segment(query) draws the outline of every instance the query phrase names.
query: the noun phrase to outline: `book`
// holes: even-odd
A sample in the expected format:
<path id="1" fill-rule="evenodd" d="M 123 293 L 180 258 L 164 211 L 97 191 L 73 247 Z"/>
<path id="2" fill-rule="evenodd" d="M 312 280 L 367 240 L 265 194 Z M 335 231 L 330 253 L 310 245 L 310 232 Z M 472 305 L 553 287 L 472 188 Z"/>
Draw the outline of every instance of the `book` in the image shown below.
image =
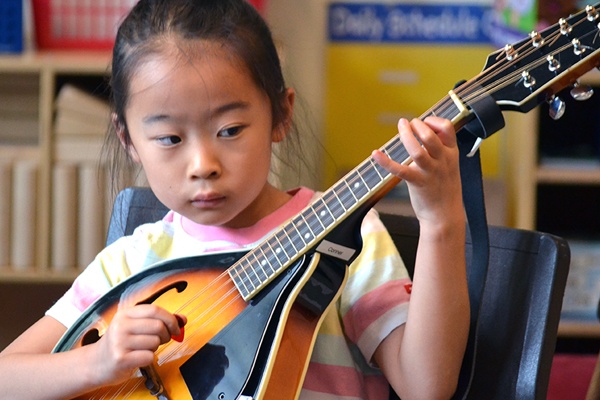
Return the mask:
<path id="1" fill-rule="evenodd" d="M 38 143 L 39 128 L 39 124 L 37 119 L 12 114 L 10 115 L 5 115 L 0 118 L 0 145 L 34 145 Z"/>
<path id="2" fill-rule="evenodd" d="M 56 111 L 57 115 L 63 112 L 69 113 L 72 115 L 79 115 L 82 119 L 92 121 L 105 121 L 105 127 L 110 118 L 110 107 L 107 101 L 91 94 L 79 88 L 72 84 L 67 83 L 61 87 L 56 100 Z"/>
<path id="3" fill-rule="evenodd" d="M 54 127 L 54 133 L 58 136 L 71 135 L 100 136 L 104 136 L 108 129 L 109 123 L 109 115 L 103 116 L 81 114 L 74 110 L 70 109 L 63 109 L 56 112 Z"/>
<path id="4" fill-rule="evenodd" d="M 11 260 L 10 264 L 17 270 L 21 271 L 31 269 L 35 265 L 36 243 L 36 224 L 37 220 L 36 213 L 37 206 L 36 202 L 37 196 L 37 175 L 38 165 L 37 161 L 31 160 L 16 161 L 13 168 L 12 180 L 13 182 L 11 228 Z"/>
<path id="5" fill-rule="evenodd" d="M 58 163 L 53 166 L 52 176 L 53 180 L 52 191 L 51 260 L 51 270 L 60 272 L 75 268 L 76 262 L 77 236 L 77 207 L 78 203 L 77 180 L 77 168 L 76 164 Z"/>
<path id="6" fill-rule="evenodd" d="M 96 161 L 100 159 L 104 140 L 104 138 L 99 136 L 84 136 L 86 135 L 72 136 L 67 136 L 57 137 L 55 143 L 55 157 L 57 161 L 70 162 L 85 162 Z"/>
<path id="7" fill-rule="evenodd" d="M 12 185 L 11 172 L 12 174 L 11 163 L 0 160 L 0 227 L 3 227 L 0 230 L 0 267 L 10 265 L 10 256 L 11 234 L 9 227 L 11 226 L 11 207 Z"/>
<path id="8" fill-rule="evenodd" d="M 105 182 L 103 170 L 99 171 L 95 163 L 80 164 L 79 170 L 78 201 L 78 241 L 77 262 L 78 268 L 84 268 L 91 262 L 104 246 L 106 233 L 105 208 Z"/>

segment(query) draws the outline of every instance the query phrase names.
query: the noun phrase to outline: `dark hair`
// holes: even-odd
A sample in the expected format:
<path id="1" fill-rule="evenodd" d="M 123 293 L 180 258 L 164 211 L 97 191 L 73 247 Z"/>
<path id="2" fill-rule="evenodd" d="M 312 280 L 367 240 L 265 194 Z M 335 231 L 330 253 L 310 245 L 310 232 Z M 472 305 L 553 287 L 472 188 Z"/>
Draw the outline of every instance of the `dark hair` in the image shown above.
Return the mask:
<path id="1" fill-rule="evenodd" d="M 270 100 L 274 128 L 284 122 L 288 111 L 286 107 L 286 88 L 278 53 L 269 28 L 255 8 L 245 0 L 140 0 L 125 18 L 119 27 L 113 51 L 112 67 L 110 80 L 111 100 L 117 123 L 124 131 L 124 145 L 131 145 L 125 117 L 125 111 L 129 97 L 129 83 L 138 66 L 150 55 L 160 52 L 165 39 L 174 37 L 184 40 L 208 40 L 219 44 L 243 64 L 258 87 L 264 91 Z M 109 166 L 113 182 L 113 191 L 118 190 L 118 182 L 122 176 L 123 167 L 132 163 L 122 147 L 112 126 L 108 134 L 104 154 L 105 158 L 111 158 L 112 162 Z"/>

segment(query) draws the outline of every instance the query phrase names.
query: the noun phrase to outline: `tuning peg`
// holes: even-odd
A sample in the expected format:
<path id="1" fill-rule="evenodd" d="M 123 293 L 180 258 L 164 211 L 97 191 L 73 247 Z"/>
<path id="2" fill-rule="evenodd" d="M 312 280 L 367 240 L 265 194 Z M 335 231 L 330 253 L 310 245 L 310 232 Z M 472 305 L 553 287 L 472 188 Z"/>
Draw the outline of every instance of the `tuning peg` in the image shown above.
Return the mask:
<path id="1" fill-rule="evenodd" d="M 573 86 L 573 87 L 570 92 L 571 96 L 576 100 L 579 101 L 583 101 L 588 100 L 594 93 L 594 89 L 587 85 L 582 85 L 577 81 L 576 81 Z"/>
<path id="2" fill-rule="evenodd" d="M 552 98 L 548 101 L 549 107 L 549 114 L 552 119 L 556 120 L 560 119 L 563 115 L 565 111 L 566 107 L 565 103 L 563 100 L 556 96 L 552 96 Z"/>

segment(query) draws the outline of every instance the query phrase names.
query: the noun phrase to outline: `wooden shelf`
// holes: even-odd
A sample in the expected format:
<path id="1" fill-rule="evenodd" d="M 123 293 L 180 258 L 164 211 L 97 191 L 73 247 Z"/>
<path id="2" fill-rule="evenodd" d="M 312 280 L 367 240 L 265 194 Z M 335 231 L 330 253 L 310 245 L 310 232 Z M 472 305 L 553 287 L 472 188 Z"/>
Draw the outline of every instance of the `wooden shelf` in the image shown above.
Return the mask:
<path id="1" fill-rule="evenodd" d="M 582 185 L 600 185 L 600 163 L 597 168 L 579 168 L 566 166 L 562 168 L 556 167 L 549 167 L 543 166 L 538 168 L 536 176 L 538 183 L 549 184 Z"/>
<path id="2" fill-rule="evenodd" d="M 559 337 L 569 338 L 573 338 L 577 337 L 582 338 L 596 338 L 600 339 L 600 322 L 586 322 L 566 321 L 562 321 L 559 323 L 558 334 Z"/>
<path id="3" fill-rule="evenodd" d="M 30 269 L 20 269 L 10 265 L 16 263 L 9 259 L 8 264 L 4 258 L 0 267 L 0 281 L 5 282 L 50 283 L 60 283 L 71 282 L 77 275 L 79 266 L 74 266 L 66 271 L 51 271 L 52 258 L 53 216 L 54 211 L 52 203 L 53 193 L 56 189 L 53 180 L 53 171 L 56 164 L 55 149 L 54 117 L 56 110 L 56 95 L 62 85 L 71 82 L 75 84 L 82 83 L 97 82 L 103 85 L 110 69 L 111 51 L 48 51 L 46 52 L 28 52 L 16 55 L 0 55 L 0 78 L 10 85 L 18 75 L 19 81 L 31 83 L 35 104 L 32 113 L 35 123 L 28 133 L 37 127 L 24 144 L 15 144 L 14 139 L 9 136 L 0 139 L 0 162 L 16 165 L 17 161 L 34 159 L 38 164 L 35 192 L 35 213 L 31 222 L 34 226 L 34 235 L 30 239 L 31 254 L 33 258 Z M 18 90 L 1 94 L 10 102 L 10 95 L 19 96 Z M 11 230 L 10 226 L 4 228 Z M 5 123 L 10 123 L 6 118 Z"/>
<path id="4" fill-rule="evenodd" d="M 49 70 L 62 73 L 93 74 L 105 74 L 110 66 L 111 52 L 106 52 L 80 51 L 76 52 L 72 51 L 53 51 L 51 52 L 34 52 L 17 55 L 4 55 L 0 56 L 0 72 L 5 73 L 38 73 L 43 70 Z"/>
<path id="5" fill-rule="evenodd" d="M 70 283 L 76 278 L 81 271 L 74 270 L 61 272 L 36 269 L 15 270 L 13 267 L 8 266 L 0 268 L 0 282 L 27 283 Z"/>

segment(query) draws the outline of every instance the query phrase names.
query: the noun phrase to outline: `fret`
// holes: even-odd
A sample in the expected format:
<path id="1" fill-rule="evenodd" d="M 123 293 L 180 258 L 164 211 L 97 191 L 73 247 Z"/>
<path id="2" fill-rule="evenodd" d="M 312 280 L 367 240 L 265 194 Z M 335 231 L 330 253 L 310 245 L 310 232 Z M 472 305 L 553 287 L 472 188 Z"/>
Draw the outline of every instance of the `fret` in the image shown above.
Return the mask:
<path id="1" fill-rule="evenodd" d="M 352 196 L 353 198 L 353 202 L 351 203 L 355 204 L 357 203 L 359 199 L 347 180 L 344 180 L 344 183 L 347 190 Z M 349 206 L 348 208 L 350 208 Z"/>
<path id="2" fill-rule="evenodd" d="M 261 284 L 267 281 L 269 277 L 268 275 L 263 268 L 265 261 L 263 258 L 262 260 L 256 255 L 256 251 L 253 251 L 248 254 L 255 260 L 252 264 L 252 269 L 255 273 Z"/>
<path id="3" fill-rule="evenodd" d="M 358 170 L 354 170 L 352 173 L 353 176 L 351 181 L 352 185 L 352 190 L 357 194 L 360 199 L 364 198 L 369 193 L 369 189 L 366 183 L 361 174 L 359 174 Z"/>
<path id="4" fill-rule="evenodd" d="M 330 190 L 324 193 L 323 198 L 327 205 L 329 211 L 336 221 L 342 216 L 345 215 L 345 210 L 340 200 L 337 195 L 333 190 Z"/>
<path id="5" fill-rule="evenodd" d="M 369 192 L 369 188 L 367 187 L 365 182 L 359 172 L 355 168 L 349 175 L 350 180 L 348 178 L 349 185 L 351 189 L 357 198 L 360 199 L 364 198 Z"/>
<path id="6" fill-rule="evenodd" d="M 371 164 L 373 169 L 377 174 L 380 178 L 380 180 L 383 180 L 384 177 L 389 174 L 385 169 L 378 164 L 371 158 L 369 160 Z"/>
<path id="7" fill-rule="evenodd" d="M 309 242 L 305 240 L 304 235 L 308 232 L 308 228 L 299 215 L 293 218 L 288 226 L 292 228 L 292 232 L 290 236 L 296 240 L 292 240 L 297 243 L 300 242 L 300 248 L 303 248 Z"/>
<path id="8" fill-rule="evenodd" d="M 392 140 L 386 147 L 387 152 L 390 158 L 396 161 L 401 163 L 405 161 L 409 157 L 408 153 L 402 143 L 398 136 L 395 136 Z"/>
<path id="9" fill-rule="evenodd" d="M 253 265 L 248 258 L 249 257 L 247 257 L 242 260 L 246 263 L 246 264 L 244 268 L 244 272 L 246 273 L 248 280 L 246 281 L 248 285 L 248 287 L 252 290 L 254 290 L 261 285 L 262 281 L 258 275 L 256 270 Z"/>
<path id="10" fill-rule="evenodd" d="M 349 205 L 354 204 L 353 196 L 351 192 L 345 183 L 338 184 L 333 190 L 336 195 L 340 201 L 345 211 L 349 210 Z"/>
<path id="11" fill-rule="evenodd" d="M 285 230 L 281 230 L 276 233 L 276 237 L 282 249 L 288 258 L 288 260 L 293 258 L 296 255 L 297 251 L 288 235 Z"/>
<path id="12" fill-rule="evenodd" d="M 302 219 L 303 223 L 302 225 L 305 227 L 305 231 L 302 232 L 303 238 L 304 238 L 306 243 L 309 243 L 313 241 L 316 235 L 314 230 L 311 227 L 304 215 L 304 213 L 303 213 L 299 215 Z"/>
<path id="13" fill-rule="evenodd" d="M 230 274 L 231 278 L 233 279 L 236 284 L 236 286 L 240 292 L 244 295 L 244 293 L 248 294 L 252 291 L 249 285 L 251 282 L 247 273 L 246 269 L 243 265 L 245 259 L 241 259 L 236 265 L 232 267 L 235 275 Z"/>
<path id="14" fill-rule="evenodd" d="M 335 221 L 335 219 L 328 206 L 324 200 L 321 198 L 314 203 L 313 208 L 317 216 L 318 214 L 318 220 L 323 224 L 325 228 L 332 226 Z"/>
<path id="15" fill-rule="evenodd" d="M 268 240 L 266 244 L 267 244 L 271 251 L 271 252 L 277 260 L 280 265 L 284 265 L 289 261 L 289 257 L 287 257 L 283 249 L 283 247 L 279 241 L 274 235 L 273 237 Z"/>
<path id="16" fill-rule="evenodd" d="M 312 206 L 305 211 L 307 215 L 303 215 L 304 219 L 312 233 L 316 237 L 325 231 L 326 227 L 321 219 L 317 216 L 316 212 Z"/>
<path id="17" fill-rule="evenodd" d="M 302 250 L 305 244 L 302 237 L 299 235 L 298 230 L 292 220 L 292 222 L 283 227 L 283 232 L 287 237 L 290 243 L 293 248 L 293 253 L 294 255 L 298 254 L 300 250 Z"/>
<path id="18" fill-rule="evenodd" d="M 378 185 L 381 181 L 380 177 L 373 168 L 372 163 L 362 163 L 357 169 L 365 183 L 368 188 L 372 189 Z"/>
<path id="19" fill-rule="evenodd" d="M 260 251 L 263 258 L 263 260 L 264 266 L 268 267 L 270 270 L 269 274 L 272 274 L 276 272 L 276 268 L 272 266 L 275 265 L 279 264 L 277 259 L 273 251 L 265 251 L 264 247 L 269 247 L 270 249 L 270 246 L 268 246 L 268 241 L 257 248 L 257 251 Z"/>

